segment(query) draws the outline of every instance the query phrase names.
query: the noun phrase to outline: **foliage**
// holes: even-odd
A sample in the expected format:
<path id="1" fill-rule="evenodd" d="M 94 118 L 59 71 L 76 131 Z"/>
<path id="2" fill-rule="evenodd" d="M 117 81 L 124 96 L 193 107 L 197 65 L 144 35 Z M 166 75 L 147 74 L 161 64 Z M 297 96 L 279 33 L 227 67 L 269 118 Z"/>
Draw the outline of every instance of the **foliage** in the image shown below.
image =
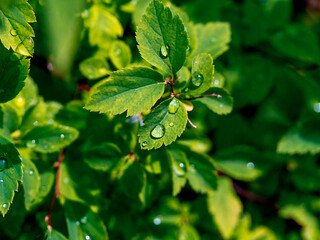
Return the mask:
<path id="1" fill-rule="evenodd" d="M 286 0 L 226 0 L 222 1 L 142 0 L 69 0 L 0 0 L 0 212 L 4 216 L 0 221 L 0 239 L 138 239 L 227 239 L 238 240 L 261 239 L 320 240 L 319 156 L 320 150 L 319 114 L 320 110 L 320 51 L 319 47 L 320 11 L 310 1 Z"/>

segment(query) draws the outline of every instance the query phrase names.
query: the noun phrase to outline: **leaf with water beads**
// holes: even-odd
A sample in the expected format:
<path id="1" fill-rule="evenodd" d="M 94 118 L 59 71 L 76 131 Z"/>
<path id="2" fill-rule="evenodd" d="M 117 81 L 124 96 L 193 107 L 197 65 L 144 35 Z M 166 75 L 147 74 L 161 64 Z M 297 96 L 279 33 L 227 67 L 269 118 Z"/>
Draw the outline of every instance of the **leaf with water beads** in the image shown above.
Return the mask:
<path id="1" fill-rule="evenodd" d="M 173 16 L 173 15 L 170 9 L 157 0 L 153 0 L 147 8 L 146 13 L 143 17 L 140 25 L 137 30 L 136 37 L 138 44 L 138 48 L 142 57 L 148 62 L 170 75 L 177 72 L 184 64 L 186 57 L 186 52 L 188 45 L 188 37 L 184 25 L 178 15 Z"/>
<path id="2" fill-rule="evenodd" d="M 139 130 L 138 135 L 140 136 L 139 141 L 142 149 L 146 149 L 159 148 L 163 145 L 168 145 L 175 141 L 177 137 L 181 135 L 184 130 L 186 126 L 188 116 L 184 104 L 176 98 L 171 98 L 161 103 L 153 112 L 149 114 L 144 122 L 145 123 Z"/>
<path id="3" fill-rule="evenodd" d="M 0 135 L 0 210 L 3 215 L 4 216 L 8 211 L 14 196 L 14 192 L 18 190 L 18 181 L 22 181 L 22 166 L 20 157 L 18 152 L 14 145 L 10 141 L 4 137 Z"/>
<path id="4" fill-rule="evenodd" d="M 93 88 L 92 91 L 91 96 L 85 107 L 87 109 L 93 111 L 98 111 L 101 113 L 110 113 L 114 115 L 123 113 L 123 112 L 127 111 L 127 116 L 133 116 L 140 112 L 150 110 L 151 108 L 162 95 L 165 89 L 165 83 L 161 74 L 156 71 L 146 67 L 133 67 L 131 68 L 127 68 L 110 74 L 111 78 L 101 83 L 98 83 L 98 86 Z"/>

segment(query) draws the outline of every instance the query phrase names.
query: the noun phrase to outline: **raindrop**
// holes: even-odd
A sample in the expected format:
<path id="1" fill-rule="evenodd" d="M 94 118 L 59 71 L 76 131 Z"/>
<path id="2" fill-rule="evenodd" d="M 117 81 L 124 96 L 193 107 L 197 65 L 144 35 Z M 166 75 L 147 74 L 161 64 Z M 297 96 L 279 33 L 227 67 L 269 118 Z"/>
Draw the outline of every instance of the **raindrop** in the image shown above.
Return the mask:
<path id="1" fill-rule="evenodd" d="M 153 219 L 153 223 L 156 225 L 160 225 L 161 223 L 161 219 L 158 217 Z"/>
<path id="2" fill-rule="evenodd" d="M 5 203 L 1 206 L 4 208 L 8 207 L 7 206 L 7 204 Z"/>
<path id="3" fill-rule="evenodd" d="M 29 172 L 29 175 L 33 175 L 34 174 L 34 170 L 31 169 Z"/>
<path id="4" fill-rule="evenodd" d="M 0 157 L 0 172 L 6 169 L 7 167 L 7 160 L 6 159 L 2 157 L 1 159 Z"/>
<path id="5" fill-rule="evenodd" d="M 0 182 L 3 183 L 5 181 L 2 179 L 0 179 Z"/>
<path id="6" fill-rule="evenodd" d="M 204 78 L 203 80 L 203 75 L 198 72 L 196 72 L 192 75 L 192 79 L 191 79 L 193 86 L 197 87 L 201 86 L 201 83 L 202 85 Z"/>
<path id="7" fill-rule="evenodd" d="M 38 121 L 36 121 L 32 124 L 35 126 L 39 125 L 38 124 Z"/>
<path id="8" fill-rule="evenodd" d="M 146 147 L 147 146 L 147 142 L 145 141 L 142 143 L 142 147 Z"/>
<path id="9" fill-rule="evenodd" d="M 60 139 L 64 139 L 65 137 L 64 133 L 63 135 L 62 133 L 60 136 Z"/>
<path id="10" fill-rule="evenodd" d="M 16 105 L 19 107 L 23 107 L 25 104 L 25 99 L 22 97 L 18 97 L 15 101 Z"/>
<path id="11" fill-rule="evenodd" d="M 214 80 L 214 86 L 219 86 L 219 80 Z"/>
<path id="12" fill-rule="evenodd" d="M 87 222 L 87 216 L 83 216 L 85 217 L 81 218 L 80 222 L 83 224 L 86 224 Z"/>
<path id="13" fill-rule="evenodd" d="M 179 108 L 180 105 L 178 100 L 174 98 L 170 103 L 169 106 L 169 113 L 173 114 L 176 113 Z"/>
<path id="14" fill-rule="evenodd" d="M 318 113 L 320 112 L 320 102 L 316 103 L 314 105 L 314 111 Z"/>
<path id="15" fill-rule="evenodd" d="M 249 162 L 248 164 L 247 162 L 247 168 L 250 169 L 250 170 L 255 168 L 255 164 L 253 162 Z"/>
<path id="16" fill-rule="evenodd" d="M 91 240 L 91 237 L 88 235 L 86 235 L 85 238 L 87 240 Z"/>
<path id="17" fill-rule="evenodd" d="M 16 36 L 17 34 L 16 30 L 12 29 L 10 32 L 10 33 L 12 36 Z"/>
<path id="18" fill-rule="evenodd" d="M 171 121 L 169 124 L 170 127 L 173 127 L 174 125 L 173 121 L 172 123 Z"/>
<path id="19" fill-rule="evenodd" d="M 27 142 L 27 147 L 32 148 L 34 148 L 36 145 L 36 140 L 34 139 L 32 140 Z"/>
<path id="20" fill-rule="evenodd" d="M 89 15 L 88 9 L 85 9 L 81 14 L 81 15 L 83 18 L 87 18 Z"/>
<path id="21" fill-rule="evenodd" d="M 155 126 L 151 132 L 151 136 L 156 139 L 162 138 L 163 137 L 165 133 L 165 129 L 163 125 L 162 124 L 158 124 L 156 127 Z"/>
<path id="22" fill-rule="evenodd" d="M 170 47 L 167 45 L 162 45 L 160 49 L 160 56 L 163 58 L 167 58 L 169 54 L 170 50 Z"/>
<path id="23" fill-rule="evenodd" d="M 178 165 L 182 168 L 184 168 L 184 164 L 182 163 L 181 163 Z"/>
<path id="24" fill-rule="evenodd" d="M 179 176 L 184 176 L 186 172 L 186 168 L 184 163 L 180 162 L 179 164 L 175 163 L 173 165 L 173 169 L 176 175 Z"/>

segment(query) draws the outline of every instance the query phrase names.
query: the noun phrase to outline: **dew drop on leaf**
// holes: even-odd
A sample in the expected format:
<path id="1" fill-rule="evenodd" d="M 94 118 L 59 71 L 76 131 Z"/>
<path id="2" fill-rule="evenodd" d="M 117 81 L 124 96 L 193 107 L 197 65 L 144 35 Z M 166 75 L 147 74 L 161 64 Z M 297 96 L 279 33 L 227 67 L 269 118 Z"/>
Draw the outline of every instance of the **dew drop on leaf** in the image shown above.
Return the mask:
<path id="1" fill-rule="evenodd" d="M 80 221 L 82 224 L 86 224 L 87 222 L 87 216 L 83 216 L 85 217 L 82 217 Z"/>
<path id="2" fill-rule="evenodd" d="M 1 206 L 4 208 L 8 207 L 7 206 L 7 204 L 5 203 Z"/>
<path id="3" fill-rule="evenodd" d="M 34 174 L 34 170 L 32 169 L 29 170 L 29 175 L 33 175 Z"/>
<path id="4" fill-rule="evenodd" d="M 6 169 L 7 167 L 7 160 L 4 158 L 0 158 L 0 171 L 2 171 Z"/>
<path id="5" fill-rule="evenodd" d="M 180 162 L 179 164 L 175 163 L 173 165 L 173 169 L 176 175 L 179 176 L 184 176 L 186 173 L 186 168 L 184 163 Z"/>
<path id="6" fill-rule="evenodd" d="M 161 219 L 158 217 L 153 219 L 153 223 L 156 225 L 160 225 L 161 223 Z"/>
<path id="7" fill-rule="evenodd" d="M 155 126 L 151 132 L 151 136 L 156 139 L 162 138 L 163 137 L 165 133 L 165 129 L 163 125 L 162 124 L 158 124 L 156 127 Z"/>
<path id="8" fill-rule="evenodd" d="M 86 235 L 85 238 L 87 240 L 91 240 L 91 237 L 88 235 Z"/>
<path id="9" fill-rule="evenodd" d="M 36 140 L 34 139 L 32 140 L 27 142 L 27 144 L 26 144 L 28 148 L 34 148 L 36 145 Z"/>
<path id="10" fill-rule="evenodd" d="M 179 108 L 180 105 L 178 100 L 174 98 L 170 103 L 169 106 L 169 113 L 173 114 L 176 113 Z"/>
<path id="11" fill-rule="evenodd" d="M 147 146 L 147 142 L 145 141 L 142 143 L 142 147 L 146 147 Z"/>
<path id="12" fill-rule="evenodd" d="M 10 33 L 12 36 L 16 36 L 17 34 L 17 33 L 13 28 L 10 32 Z"/>
<path id="13" fill-rule="evenodd" d="M 167 58 L 169 54 L 170 50 L 170 47 L 167 45 L 162 45 L 160 49 L 160 56 L 163 58 Z"/>
<path id="14" fill-rule="evenodd" d="M 192 79 L 191 79 L 193 86 L 197 87 L 201 86 L 201 83 L 202 85 L 204 79 L 202 74 L 198 73 L 200 72 L 196 72 L 192 75 Z"/>
<path id="15" fill-rule="evenodd" d="M 5 181 L 2 179 L 0 179 L 0 182 L 3 183 Z"/>
<path id="16" fill-rule="evenodd" d="M 255 168 L 255 166 L 253 162 L 249 162 L 248 164 L 247 162 L 247 168 L 250 169 L 250 170 Z"/>
<path id="17" fill-rule="evenodd" d="M 24 107 L 25 103 L 25 99 L 23 97 L 19 97 L 15 99 L 15 103 L 17 107 Z"/>
<path id="18" fill-rule="evenodd" d="M 87 18 L 89 15 L 88 9 L 85 9 L 81 14 L 82 18 Z"/>
<path id="19" fill-rule="evenodd" d="M 172 123 L 171 121 L 169 124 L 170 127 L 173 127 L 174 125 L 173 121 Z"/>

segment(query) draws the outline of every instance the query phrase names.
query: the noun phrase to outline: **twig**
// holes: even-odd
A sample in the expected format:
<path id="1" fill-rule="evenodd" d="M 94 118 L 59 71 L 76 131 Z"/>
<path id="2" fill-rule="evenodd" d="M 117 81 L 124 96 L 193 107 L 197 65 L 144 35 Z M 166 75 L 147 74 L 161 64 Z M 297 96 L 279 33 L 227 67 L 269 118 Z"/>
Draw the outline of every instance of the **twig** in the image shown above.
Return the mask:
<path id="1" fill-rule="evenodd" d="M 196 97 L 188 98 L 183 99 L 185 100 L 194 100 L 199 98 L 210 97 L 222 98 L 222 96 L 221 95 L 212 93 L 213 94 L 204 95 Z"/>
<path id="2" fill-rule="evenodd" d="M 61 165 L 64 159 L 64 149 L 60 154 L 58 160 L 54 165 L 57 169 L 56 176 L 56 182 L 54 194 L 50 207 L 48 214 L 45 218 L 45 222 L 47 223 L 47 227 L 50 232 L 52 229 L 51 222 L 51 218 L 52 212 L 55 202 L 57 198 L 61 193 L 60 191 L 61 175 Z"/>
<path id="3" fill-rule="evenodd" d="M 189 118 L 187 119 L 189 123 L 192 127 L 197 128 L 197 126 L 191 122 L 191 120 Z"/>

